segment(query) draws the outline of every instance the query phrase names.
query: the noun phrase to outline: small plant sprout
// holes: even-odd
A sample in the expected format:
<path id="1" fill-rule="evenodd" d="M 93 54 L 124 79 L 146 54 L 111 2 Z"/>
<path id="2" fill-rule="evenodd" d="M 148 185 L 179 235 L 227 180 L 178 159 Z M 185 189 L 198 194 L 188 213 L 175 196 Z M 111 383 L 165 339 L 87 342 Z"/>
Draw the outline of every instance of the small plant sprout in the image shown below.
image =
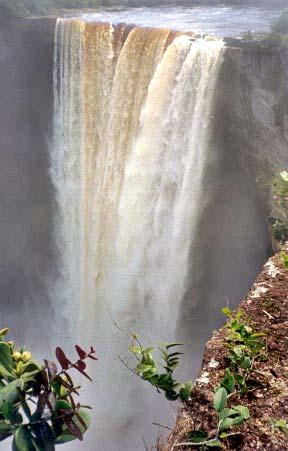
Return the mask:
<path id="1" fill-rule="evenodd" d="M 270 419 L 271 429 L 272 427 L 272 431 L 274 434 L 277 430 L 279 433 L 279 431 L 287 435 L 288 435 L 288 422 L 284 419 L 278 419 L 280 420 L 274 419 Z"/>
<path id="2" fill-rule="evenodd" d="M 5 342 L 4 338 L 9 329 L 1 329 L 0 334 L 0 442 L 13 436 L 13 451 L 30 451 L 55 450 L 55 446 L 77 439 L 83 440 L 83 435 L 89 427 L 90 418 L 86 410 L 91 407 L 82 405 L 73 398 L 79 395 L 80 387 L 75 386 L 69 373 L 70 369 L 75 369 L 91 381 L 90 377 L 86 372 L 86 359 L 97 360 L 94 348 L 86 352 L 76 344 L 75 348 L 79 358 L 75 362 L 71 362 L 60 347 L 56 348 L 56 357 L 61 367 L 58 371 L 57 365 L 53 362 L 45 360 L 43 365 L 34 360 L 32 354 L 24 348 L 16 349 L 14 342 Z"/>

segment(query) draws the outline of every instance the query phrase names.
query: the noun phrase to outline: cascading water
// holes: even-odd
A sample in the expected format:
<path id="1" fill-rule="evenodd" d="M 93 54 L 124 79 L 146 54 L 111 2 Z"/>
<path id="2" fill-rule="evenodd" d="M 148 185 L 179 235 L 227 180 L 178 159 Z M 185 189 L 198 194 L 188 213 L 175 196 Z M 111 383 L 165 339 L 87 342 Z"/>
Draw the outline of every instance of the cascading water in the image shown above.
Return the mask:
<path id="1" fill-rule="evenodd" d="M 94 451 L 96 435 L 99 450 L 141 449 L 141 433 L 151 429 L 152 419 L 170 416 L 162 414 L 164 406 L 158 397 L 151 396 L 115 361 L 114 354 L 127 354 L 128 339 L 114 327 L 110 314 L 123 329 L 136 329 L 147 343 L 174 339 L 181 301 L 187 290 L 186 283 L 189 278 L 191 249 L 195 243 L 196 230 L 201 212 L 201 200 L 204 190 L 203 175 L 210 150 L 210 126 L 215 92 L 224 49 L 223 41 L 194 40 L 190 35 L 177 35 L 171 31 L 99 24 L 79 19 L 59 19 L 56 26 L 54 73 L 55 101 L 54 143 L 51 147 L 51 175 L 55 188 L 57 203 L 55 210 L 55 240 L 59 250 L 59 279 L 52 295 L 61 306 L 62 315 L 68 322 L 60 338 L 65 341 L 96 344 L 100 358 L 96 373 L 96 416 L 94 430 L 84 449 Z"/>

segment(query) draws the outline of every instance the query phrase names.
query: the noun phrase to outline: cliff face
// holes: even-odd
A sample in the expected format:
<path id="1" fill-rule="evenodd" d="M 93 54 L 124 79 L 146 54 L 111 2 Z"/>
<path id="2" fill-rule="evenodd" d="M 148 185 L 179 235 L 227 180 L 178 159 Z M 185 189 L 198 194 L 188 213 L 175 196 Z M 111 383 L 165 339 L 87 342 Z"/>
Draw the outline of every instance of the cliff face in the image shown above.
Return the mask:
<path id="1" fill-rule="evenodd" d="M 0 60 L 1 64 L 0 79 L 0 122 L 1 126 L 0 143 L 1 156 L 0 183 L 0 221 L 1 225 L 0 244 L 1 259 L 0 264 L 0 284 L 1 316 L 5 318 L 5 322 L 10 324 L 16 339 L 23 338 L 23 331 L 16 327 L 19 316 L 24 325 L 31 309 L 42 309 L 44 316 L 47 299 L 44 274 L 53 272 L 51 238 L 52 194 L 48 171 L 48 143 L 51 126 L 53 99 L 53 41 L 55 20 L 6 20 L 0 18 Z M 32 335 L 28 341 L 33 341 Z"/>
<path id="2" fill-rule="evenodd" d="M 238 94 L 232 106 L 233 116 L 231 123 L 232 132 L 242 145 L 242 160 L 245 165 L 245 157 L 254 159 L 254 166 L 276 168 L 287 167 L 288 163 L 287 147 L 288 143 L 288 49 L 283 48 L 259 42 L 243 44 L 240 48 L 228 49 L 227 56 L 227 64 L 230 63 L 235 85 L 233 91 Z"/>
<path id="3" fill-rule="evenodd" d="M 204 205 L 197 240 L 197 248 L 193 248 L 193 253 L 197 255 L 198 264 L 191 269 L 191 290 L 188 290 L 181 309 L 183 313 L 179 323 L 179 339 L 189 341 L 188 349 L 198 349 L 199 355 L 208 338 L 209 330 L 215 329 L 215 321 L 219 326 L 222 320 L 219 305 L 224 305 L 227 299 L 231 306 L 235 306 L 245 294 L 255 279 L 268 255 L 270 242 L 269 219 L 275 207 L 270 191 L 270 186 L 273 175 L 281 170 L 288 168 L 288 69 L 288 50 L 256 43 L 243 42 L 227 38 L 227 47 L 220 74 L 215 103 L 215 113 L 213 130 L 211 167 L 206 170 L 207 195 L 203 200 Z M 205 308 L 206 302 L 210 305 L 215 305 L 215 311 L 209 317 Z M 183 334 L 187 316 L 191 318 L 189 329 Z M 198 339 L 190 341 L 191 329 Z M 192 301 L 201 298 L 199 303 Z"/>
<path id="4" fill-rule="evenodd" d="M 239 306 L 237 310 L 242 312 L 241 320 L 258 332 L 264 332 L 266 343 L 265 358 L 254 363 L 254 370 L 251 375 L 251 382 L 252 386 L 248 392 L 243 394 L 235 392 L 230 396 L 229 403 L 230 407 L 240 404 L 249 408 L 250 418 L 245 422 L 228 430 L 228 436 L 222 440 L 222 449 L 253 451 L 258 449 L 265 451 L 275 450 L 280 451 L 287 449 L 287 436 L 284 430 L 278 429 L 273 429 L 273 420 L 286 419 L 287 413 L 288 353 L 287 331 L 288 319 L 287 309 L 288 299 L 288 270 L 284 265 L 281 255 L 279 254 L 268 260 L 244 301 Z M 186 445 L 181 448 L 181 443 L 189 441 L 189 432 L 197 430 L 205 431 L 210 439 L 216 435 L 217 421 L 217 414 L 213 407 L 214 391 L 225 375 L 225 370 L 229 364 L 226 338 L 229 330 L 222 328 L 207 343 L 201 370 L 195 383 L 187 408 L 183 408 L 169 437 L 166 446 L 158 448 L 163 451 L 182 450 L 195 450 L 200 448 Z M 288 251 L 287 243 L 283 250 Z"/>

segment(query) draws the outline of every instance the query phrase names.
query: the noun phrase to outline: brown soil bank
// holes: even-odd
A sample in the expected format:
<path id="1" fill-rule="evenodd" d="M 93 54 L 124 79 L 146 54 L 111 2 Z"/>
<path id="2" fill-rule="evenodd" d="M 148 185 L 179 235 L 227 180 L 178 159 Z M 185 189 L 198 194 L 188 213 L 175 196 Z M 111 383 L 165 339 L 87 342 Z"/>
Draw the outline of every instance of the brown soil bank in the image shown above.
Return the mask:
<path id="1" fill-rule="evenodd" d="M 250 412 L 250 419 L 228 431 L 229 437 L 222 441 L 224 450 L 258 450 L 281 451 L 288 450 L 288 434 L 280 430 L 271 428 L 271 419 L 288 419 L 288 310 L 288 270 L 284 266 L 281 256 L 277 254 L 266 263 L 262 271 L 246 298 L 239 307 L 243 312 L 243 317 L 258 331 L 264 331 L 267 335 L 267 360 L 256 363 L 253 378 L 258 381 L 258 385 L 245 395 L 234 394 L 229 400 L 233 405 L 240 404 L 248 407 Z M 201 371 L 194 388 L 189 403 L 189 411 L 184 408 L 177 419 L 175 427 L 168 438 L 167 444 L 162 449 L 166 451 L 175 451 L 201 449 L 201 447 L 179 446 L 180 443 L 188 442 L 189 432 L 196 430 L 202 430 L 208 433 L 210 437 L 215 436 L 217 422 L 216 413 L 213 407 L 214 388 L 223 379 L 227 362 L 228 351 L 223 340 L 228 329 L 222 328 L 207 344 Z M 284 249 L 288 251 L 287 243 Z"/>

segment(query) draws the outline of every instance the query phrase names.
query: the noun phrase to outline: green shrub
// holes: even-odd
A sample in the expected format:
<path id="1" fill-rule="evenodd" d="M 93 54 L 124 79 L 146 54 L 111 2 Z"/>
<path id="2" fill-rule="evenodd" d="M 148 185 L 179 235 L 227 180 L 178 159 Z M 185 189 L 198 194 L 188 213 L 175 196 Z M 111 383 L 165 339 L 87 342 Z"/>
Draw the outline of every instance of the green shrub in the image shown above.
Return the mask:
<path id="1" fill-rule="evenodd" d="M 74 397 L 79 395 L 79 387 L 75 386 L 68 371 L 73 368 L 77 370 L 84 376 L 91 380 L 85 371 L 87 358 L 97 360 L 93 347 L 87 353 L 78 346 L 75 346 L 78 356 L 77 362 L 73 363 L 68 359 L 61 348 L 56 348 L 56 356 L 61 368 L 59 370 L 54 362 L 44 360 L 44 364 L 40 364 L 32 358 L 32 354 L 24 348 L 17 349 L 13 341 L 3 341 L 9 329 L 2 329 L 0 333 L 0 442 L 13 436 L 13 451 L 54 451 L 56 446 L 76 439 L 83 440 L 83 435 L 89 427 L 90 419 L 86 409 L 90 406 L 82 406 Z"/>

